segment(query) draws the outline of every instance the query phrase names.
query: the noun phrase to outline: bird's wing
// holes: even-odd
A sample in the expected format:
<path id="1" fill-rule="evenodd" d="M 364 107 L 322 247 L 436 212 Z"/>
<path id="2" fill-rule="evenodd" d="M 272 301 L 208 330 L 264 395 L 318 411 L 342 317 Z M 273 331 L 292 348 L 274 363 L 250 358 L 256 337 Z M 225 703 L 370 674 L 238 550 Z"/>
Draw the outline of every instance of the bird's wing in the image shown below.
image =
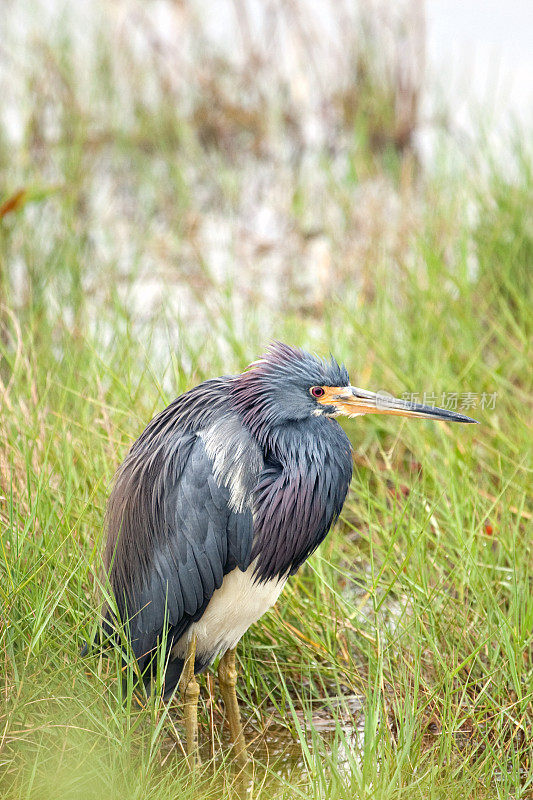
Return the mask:
<path id="1" fill-rule="evenodd" d="M 252 514 L 248 504 L 238 511 L 232 507 L 231 488 L 225 485 L 208 453 L 209 445 L 200 436 L 190 435 L 173 448 L 180 458 L 167 458 L 131 472 L 137 485 L 130 487 L 127 502 L 132 506 L 122 517 L 122 530 L 117 542 L 116 558 L 137 560 L 139 569 L 130 576 L 133 587 L 113 585 L 116 598 L 127 595 L 127 609 L 125 614 L 129 619 L 129 633 L 133 651 L 143 669 L 158 642 L 167 620 L 170 643 L 177 640 L 203 612 L 215 590 L 221 586 L 224 575 L 236 567 L 246 569 L 250 562 L 253 528 Z M 130 520 L 135 520 L 135 528 L 149 545 L 144 556 L 135 549 L 135 539 L 125 527 Z M 114 583 L 127 574 L 118 563 Z M 122 539 L 123 547 L 117 549 Z"/>

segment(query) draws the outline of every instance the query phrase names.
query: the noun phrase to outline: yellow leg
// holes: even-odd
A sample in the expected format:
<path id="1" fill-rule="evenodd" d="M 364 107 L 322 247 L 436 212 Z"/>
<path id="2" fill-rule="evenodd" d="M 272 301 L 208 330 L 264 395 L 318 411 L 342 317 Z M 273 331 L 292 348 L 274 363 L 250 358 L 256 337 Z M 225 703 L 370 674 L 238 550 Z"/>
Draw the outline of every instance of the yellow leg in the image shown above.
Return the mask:
<path id="1" fill-rule="evenodd" d="M 221 693 L 225 704 L 225 711 L 236 759 L 242 765 L 246 764 L 248 757 L 240 716 L 239 708 L 236 693 L 237 674 L 235 666 L 235 649 L 231 649 L 226 652 L 220 660 L 218 668 L 218 676 Z"/>
<path id="2" fill-rule="evenodd" d="M 184 706 L 184 713 L 186 733 L 187 756 L 190 767 L 192 771 L 200 761 L 198 746 L 198 701 L 200 689 L 194 673 L 194 667 L 196 648 L 196 635 L 193 635 L 189 643 L 186 657 L 180 679 L 180 690 Z"/>

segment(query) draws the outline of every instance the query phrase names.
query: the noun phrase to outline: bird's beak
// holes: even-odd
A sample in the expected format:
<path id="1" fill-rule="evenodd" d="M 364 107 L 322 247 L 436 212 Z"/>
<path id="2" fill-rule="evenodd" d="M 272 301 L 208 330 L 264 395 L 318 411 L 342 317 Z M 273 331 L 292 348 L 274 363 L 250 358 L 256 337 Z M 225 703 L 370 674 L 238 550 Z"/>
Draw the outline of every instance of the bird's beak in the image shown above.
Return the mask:
<path id="1" fill-rule="evenodd" d="M 384 414 L 427 419 L 467 423 L 477 423 L 477 421 L 467 416 L 451 411 L 432 406 L 415 403 L 407 400 L 395 398 L 383 392 L 376 393 L 355 387 L 350 386 L 346 387 L 323 387 L 326 393 L 317 400 L 322 404 L 335 407 L 337 413 L 349 416 L 356 416 L 364 414 Z"/>

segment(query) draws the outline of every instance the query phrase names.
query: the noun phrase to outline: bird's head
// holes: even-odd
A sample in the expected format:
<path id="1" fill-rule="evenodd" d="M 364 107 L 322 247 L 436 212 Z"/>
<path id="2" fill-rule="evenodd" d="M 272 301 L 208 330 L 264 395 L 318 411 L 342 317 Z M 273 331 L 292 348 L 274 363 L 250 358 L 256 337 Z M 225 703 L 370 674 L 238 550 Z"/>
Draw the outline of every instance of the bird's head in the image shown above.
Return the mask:
<path id="1" fill-rule="evenodd" d="M 316 416 L 335 417 L 341 415 L 352 417 L 368 414 L 381 414 L 468 423 L 473 423 L 477 421 L 452 411 L 416 403 L 394 397 L 384 392 L 373 392 L 351 385 L 346 367 L 338 364 L 332 356 L 328 361 L 299 349 L 277 342 L 272 344 L 263 357 L 251 364 L 247 371 L 235 378 L 232 389 L 234 404 L 250 427 L 256 431 L 268 429 L 276 425 Z"/>

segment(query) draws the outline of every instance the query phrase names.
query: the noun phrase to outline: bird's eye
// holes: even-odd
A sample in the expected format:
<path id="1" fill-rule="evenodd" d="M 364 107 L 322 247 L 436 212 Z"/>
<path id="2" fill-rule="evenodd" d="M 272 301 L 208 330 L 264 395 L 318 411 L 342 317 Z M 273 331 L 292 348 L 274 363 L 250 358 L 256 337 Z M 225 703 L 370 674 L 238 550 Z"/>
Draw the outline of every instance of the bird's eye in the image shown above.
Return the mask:
<path id="1" fill-rule="evenodd" d="M 322 397 L 325 393 L 325 391 L 322 387 L 318 386 L 315 386 L 310 389 L 311 394 L 316 398 Z"/>

